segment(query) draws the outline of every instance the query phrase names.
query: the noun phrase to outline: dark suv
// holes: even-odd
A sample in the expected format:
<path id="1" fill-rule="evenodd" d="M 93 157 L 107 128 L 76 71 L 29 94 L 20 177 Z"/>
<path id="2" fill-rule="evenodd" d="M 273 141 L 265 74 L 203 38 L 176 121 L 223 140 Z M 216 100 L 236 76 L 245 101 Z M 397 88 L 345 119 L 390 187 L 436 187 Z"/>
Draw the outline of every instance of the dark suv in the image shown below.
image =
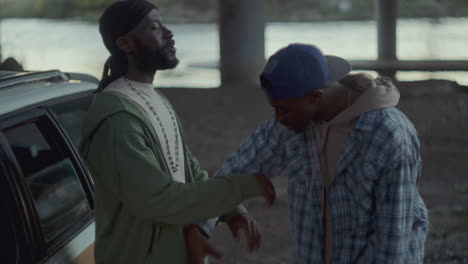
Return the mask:
<path id="1" fill-rule="evenodd" d="M 91 103 L 93 90 L 97 88 L 98 80 L 92 76 L 58 71 L 34 72 L 18 72 L 0 71 L 0 209 L 2 213 L 0 219 L 1 263 L 93 263 L 94 228 L 93 197 L 93 182 L 83 162 L 78 155 L 77 148 L 79 144 L 81 127 L 84 116 Z"/>

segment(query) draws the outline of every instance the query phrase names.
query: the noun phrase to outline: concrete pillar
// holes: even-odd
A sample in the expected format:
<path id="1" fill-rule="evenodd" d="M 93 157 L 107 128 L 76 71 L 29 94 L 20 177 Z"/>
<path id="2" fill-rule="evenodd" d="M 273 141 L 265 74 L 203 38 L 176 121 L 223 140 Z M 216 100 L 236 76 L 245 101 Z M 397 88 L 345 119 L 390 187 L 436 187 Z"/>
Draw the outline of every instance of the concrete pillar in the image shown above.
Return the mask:
<path id="1" fill-rule="evenodd" d="M 376 0 L 376 15 L 378 35 L 378 60 L 397 60 L 396 49 L 396 42 L 397 18 L 398 0 Z M 379 71 L 379 74 L 389 77 L 394 78 L 396 72 L 391 70 L 387 71 Z"/>
<path id="2" fill-rule="evenodd" d="M 245 84 L 258 83 L 258 77 L 262 69 L 265 62 L 265 38 L 264 34 L 265 28 L 265 11 L 264 0 L 219 0 L 219 21 L 220 53 L 220 61 L 221 85 L 240 85 Z"/>
<path id="3" fill-rule="evenodd" d="M 1 39 L 2 35 L 1 29 L 2 17 L 2 13 L 0 8 L 0 64 L 2 61 L 2 50 L 1 45 L 2 37 Z"/>

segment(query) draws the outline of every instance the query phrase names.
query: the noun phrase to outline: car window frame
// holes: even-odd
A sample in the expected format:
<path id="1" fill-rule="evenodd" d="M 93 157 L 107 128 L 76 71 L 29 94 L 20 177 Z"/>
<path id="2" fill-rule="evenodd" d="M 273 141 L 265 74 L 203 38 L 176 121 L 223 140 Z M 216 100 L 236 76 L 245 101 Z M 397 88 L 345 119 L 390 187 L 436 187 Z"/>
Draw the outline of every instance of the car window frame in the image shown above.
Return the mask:
<path id="1" fill-rule="evenodd" d="M 4 204 L 10 205 L 6 208 L 2 208 L 3 212 L 9 215 L 14 223 L 19 223 L 13 226 L 19 252 L 19 263 L 28 263 L 32 262 L 33 256 L 37 255 L 35 252 L 41 251 L 41 247 L 37 247 L 38 244 L 34 242 L 38 238 L 34 238 L 34 234 L 32 231 L 32 224 L 28 216 L 28 213 L 26 207 L 31 205 L 26 205 L 27 201 L 24 200 L 20 194 L 20 188 L 25 187 L 19 185 L 14 179 L 17 175 L 13 163 L 11 159 L 4 150 L 4 140 L 2 140 L 3 135 L 0 132 L 0 171 L 4 176 L 0 178 L 0 198 Z"/>
<path id="2" fill-rule="evenodd" d="M 23 214 L 28 222 L 28 230 L 35 245 L 34 252 L 36 260 L 45 261 L 82 232 L 87 227 L 94 222 L 94 207 L 93 190 L 89 180 L 90 177 L 88 172 L 85 168 L 76 150 L 65 132 L 48 108 L 41 106 L 36 106 L 36 107 L 14 113 L 5 117 L 0 120 L 0 141 L 8 160 L 13 166 L 15 177 L 12 179 L 18 187 L 15 194 L 16 198 L 24 200 Z M 15 156 L 3 133 L 5 129 L 21 125 L 40 118 L 46 118 L 50 125 L 47 129 L 52 129 L 51 133 L 58 135 L 62 139 L 54 139 L 61 142 L 59 147 L 64 149 L 70 157 L 77 174 L 82 187 L 85 192 L 86 198 L 91 210 L 89 214 L 78 223 L 76 223 L 63 232 L 57 240 L 51 245 L 46 244 L 45 239 L 32 195 L 25 181 L 25 177 Z"/>
<path id="3" fill-rule="evenodd" d="M 80 164 L 79 168 L 81 173 L 82 171 L 86 177 L 87 187 L 90 191 L 86 191 L 86 196 L 91 202 L 90 204 L 92 209 L 94 210 L 94 183 L 90 173 L 85 162 L 81 157 L 78 151 L 79 146 L 75 146 L 65 130 L 60 123 L 56 114 L 54 110 L 51 108 L 53 105 L 63 103 L 70 100 L 80 99 L 86 97 L 93 97 L 95 90 L 90 90 L 88 91 L 80 92 L 60 97 L 37 103 L 31 105 L 11 112 L 6 114 L 0 115 L 0 121 L 13 119 L 23 113 L 28 112 L 34 111 L 36 109 L 45 109 L 50 115 L 50 117 L 53 121 L 54 125 L 58 127 L 62 136 L 66 139 L 66 143 L 71 147 L 73 154 L 74 158 L 77 158 L 78 163 Z M 4 129 L 0 125 L 0 131 Z"/>
<path id="4" fill-rule="evenodd" d="M 60 123 L 59 119 L 56 112 L 52 108 L 54 105 L 66 102 L 68 101 L 81 99 L 87 97 L 92 97 L 93 93 L 86 92 L 84 93 L 80 93 L 58 98 L 59 99 L 49 101 L 42 106 L 49 113 L 52 120 L 54 124 L 60 132 L 62 136 L 65 140 L 68 147 L 72 152 L 73 156 L 76 161 L 80 165 L 79 168 L 82 175 L 85 175 L 85 179 L 82 179 L 86 182 L 87 186 L 85 192 L 87 197 L 90 202 L 90 206 L 93 211 L 94 209 L 94 183 L 90 173 L 87 167 L 85 162 L 79 153 L 78 146 L 75 146 L 64 127 Z"/>

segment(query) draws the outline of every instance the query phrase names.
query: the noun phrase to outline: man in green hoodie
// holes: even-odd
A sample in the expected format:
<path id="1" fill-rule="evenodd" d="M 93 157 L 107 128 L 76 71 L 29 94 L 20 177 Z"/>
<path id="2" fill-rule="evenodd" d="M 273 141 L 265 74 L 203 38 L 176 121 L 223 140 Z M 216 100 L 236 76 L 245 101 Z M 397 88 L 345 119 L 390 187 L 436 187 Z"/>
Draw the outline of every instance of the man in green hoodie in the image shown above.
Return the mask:
<path id="1" fill-rule="evenodd" d="M 284 170 L 288 171 L 288 197 L 291 228 L 295 242 L 295 264 L 328 263 L 423 263 L 424 245 L 428 230 L 428 211 L 418 191 L 421 164 L 418 135 L 414 127 L 404 114 L 395 108 L 399 99 L 399 92 L 390 80 L 381 77 L 375 78 L 365 74 L 349 75 L 351 67 L 347 61 L 336 56 L 324 55 L 316 46 L 304 44 L 290 44 L 270 57 L 260 78 L 261 84 L 274 111 L 274 116 L 255 131 L 227 160 L 218 174 L 261 172 L 269 176 L 279 175 Z"/>
<path id="2" fill-rule="evenodd" d="M 99 21 L 99 29 L 106 47 L 111 54 L 104 68 L 104 74 L 84 123 L 80 152 L 87 164 L 95 183 L 95 205 L 96 227 L 95 256 L 96 263 L 162 263 L 167 264 L 202 263 L 207 255 L 220 256 L 208 242 L 201 225 L 195 224 L 213 217 L 225 215 L 229 226 L 235 235 L 240 229 L 246 233 L 251 249 L 258 248 L 261 236 L 254 221 L 246 215 L 242 207 L 236 207 L 241 201 L 258 196 L 263 196 L 271 206 L 275 198 L 274 188 L 269 180 L 262 174 L 245 174 L 211 178 L 200 167 L 196 159 L 192 156 L 184 143 L 179 121 L 169 102 L 152 85 L 157 70 L 172 69 L 178 64 L 172 32 L 164 25 L 158 9 L 146 0 L 116 1 L 105 10 Z"/>

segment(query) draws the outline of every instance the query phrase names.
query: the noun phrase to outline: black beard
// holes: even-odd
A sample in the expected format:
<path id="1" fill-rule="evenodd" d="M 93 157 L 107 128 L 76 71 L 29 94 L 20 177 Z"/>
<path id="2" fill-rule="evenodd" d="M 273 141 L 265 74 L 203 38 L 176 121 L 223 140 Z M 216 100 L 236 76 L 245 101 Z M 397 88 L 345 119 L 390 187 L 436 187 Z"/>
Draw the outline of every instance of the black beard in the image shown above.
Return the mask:
<path id="1" fill-rule="evenodd" d="M 179 61 L 176 56 L 170 56 L 169 53 L 171 52 L 167 46 L 154 52 L 150 51 L 142 45 L 138 43 L 138 51 L 135 56 L 138 64 L 139 69 L 145 72 L 151 72 L 159 70 L 173 69 L 178 65 Z"/>

